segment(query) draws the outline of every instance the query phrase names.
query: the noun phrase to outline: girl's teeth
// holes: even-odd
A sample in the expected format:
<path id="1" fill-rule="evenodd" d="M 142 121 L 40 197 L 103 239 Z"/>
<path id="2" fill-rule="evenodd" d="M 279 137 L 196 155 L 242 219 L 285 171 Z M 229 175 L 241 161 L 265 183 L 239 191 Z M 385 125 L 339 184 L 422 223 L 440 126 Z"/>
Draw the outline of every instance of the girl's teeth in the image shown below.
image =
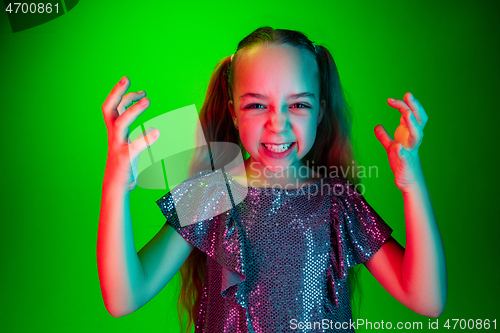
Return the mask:
<path id="1" fill-rule="evenodd" d="M 268 144 L 264 144 L 267 149 L 274 152 L 283 152 L 289 149 L 293 143 L 288 143 L 290 144 L 282 144 L 278 145 Z"/>

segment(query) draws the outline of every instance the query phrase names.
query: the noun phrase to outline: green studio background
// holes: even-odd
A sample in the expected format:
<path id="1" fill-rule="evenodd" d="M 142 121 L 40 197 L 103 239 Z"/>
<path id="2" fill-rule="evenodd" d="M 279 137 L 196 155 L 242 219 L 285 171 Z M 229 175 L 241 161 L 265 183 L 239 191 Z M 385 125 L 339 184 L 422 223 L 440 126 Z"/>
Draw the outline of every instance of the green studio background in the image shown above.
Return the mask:
<path id="1" fill-rule="evenodd" d="M 298 30 L 332 51 L 355 116 L 354 133 L 357 155 L 362 166 L 378 166 L 379 176 L 365 179 L 367 200 L 394 230 L 395 239 L 405 244 L 403 197 L 395 185 L 385 152 L 373 133 L 374 125 L 383 124 L 392 136 L 401 115 L 385 103 L 388 97 L 402 98 L 408 90 L 420 100 L 429 116 L 420 153 L 428 187 L 445 246 L 448 269 L 448 305 L 439 320 L 440 328 L 447 319 L 498 319 L 497 303 L 499 278 L 497 192 L 498 134 L 499 48 L 498 1 L 420 1 L 416 2 L 386 1 L 275 1 L 232 2 L 99 1 L 80 1 L 69 13 L 44 24 L 12 34 L 6 12 L 0 13 L 0 93 L 2 104 L 2 219 L 1 332 L 177 332 L 178 275 L 150 302 L 134 313 L 120 318 L 113 318 L 104 307 L 97 273 L 96 246 L 102 181 L 107 153 L 107 137 L 101 106 L 113 86 L 125 75 L 131 79 L 130 91 L 146 90 L 152 105 L 131 127 L 169 111 L 192 104 L 200 110 L 212 70 L 222 57 L 232 54 L 241 39 L 260 26 Z M 394 300 L 363 267 L 361 280 L 363 295 L 359 318 L 374 322 L 422 322 L 426 331 L 429 319 L 414 313 Z M 155 202 L 167 191 L 138 189 L 131 194 L 132 218 L 137 251 L 160 230 L 165 220 Z"/>

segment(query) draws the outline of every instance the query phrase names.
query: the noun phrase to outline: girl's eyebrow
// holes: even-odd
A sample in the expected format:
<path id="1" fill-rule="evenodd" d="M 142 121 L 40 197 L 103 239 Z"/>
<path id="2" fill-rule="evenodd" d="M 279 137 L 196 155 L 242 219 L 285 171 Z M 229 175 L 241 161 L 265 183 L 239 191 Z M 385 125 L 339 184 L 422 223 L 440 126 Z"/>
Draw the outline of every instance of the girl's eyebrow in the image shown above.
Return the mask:
<path id="1" fill-rule="evenodd" d="M 314 99 L 315 99 L 315 95 L 312 93 L 306 92 L 302 92 L 304 93 L 292 94 L 287 97 L 287 99 L 295 99 L 303 97 L 310 97 Z M 265 100 L 269 99 L 267 97 L 267 96 L 261 94 L 253 93 L 247 93 L 245 94 L 240 96 L 239 98 L 240 100 L 246 97 L 253 97 Z"/>

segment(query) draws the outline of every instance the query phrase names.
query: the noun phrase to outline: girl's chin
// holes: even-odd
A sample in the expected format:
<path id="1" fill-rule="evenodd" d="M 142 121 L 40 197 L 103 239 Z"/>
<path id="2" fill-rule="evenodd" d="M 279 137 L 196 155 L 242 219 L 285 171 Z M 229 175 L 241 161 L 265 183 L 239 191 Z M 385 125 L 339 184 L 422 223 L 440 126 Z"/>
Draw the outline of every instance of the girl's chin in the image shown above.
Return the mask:
<path id="1" fill-rule="evenodd" d="M 278 162 L 273 161 L 272 163 L 267 161 L 262 165 L 264 165 L 268 172 L 275 173 L 283 172 L 287 170 L 292 164 L 292 161 L 284 162 L 284 161 L 280 163 Z"/>
<path id="2" fill-rule="evenodd" d="M 271 158 L 257 154 L 256 158 L 251 156 L 245 161 L 245 166 L 253 169 L 254 171 L 259 170 L 263 172 L 265 168 L 267 172 L 275 173 L 282 172 L 289 168 L 289 167 L 298 163 L 301 164 L 299 160 L 295 160 L 295 158 L 282 159 L 282 160 Z"/>
<path id="3" fill-rule="evenodd" d="M 266 165 L 265 168 L 269 173 L 280 173 L 286 170 L 288 168 L 286 167 L 276 166 L 272 166 Z"/>
<path id="4" fill-rule="evenodd" d="M 250 156 L 245 162 L 246 167 L 252 168 L 252 169 L 256 171 L 256 170 L 265 171 L 262 169 L 266 169 L 268 173 L 269 172 L 275 173 L 284 171 L 285 170 L 290 167 L 290 166 L 291 161 L 284 162 L 286 161 L 279 162 L 274 160 L 275 161 L 271 161 L 261 158 L 255 159 Z"/>

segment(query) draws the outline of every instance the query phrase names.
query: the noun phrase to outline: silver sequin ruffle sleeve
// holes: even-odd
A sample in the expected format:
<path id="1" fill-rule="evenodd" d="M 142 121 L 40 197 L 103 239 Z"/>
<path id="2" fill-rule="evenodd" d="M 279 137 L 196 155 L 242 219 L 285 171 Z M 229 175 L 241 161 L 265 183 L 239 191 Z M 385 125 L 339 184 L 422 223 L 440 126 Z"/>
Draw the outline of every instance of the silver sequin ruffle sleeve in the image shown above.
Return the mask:
<path id="1" fill-rule="evenodd" d="M 355 192 L 351 184 L 342 178 L 324 178 L 309 186 L 297 189 L 265 188 L 244 187 L 225 172 L 219 170 L 226 182 L 205 181 L 212 171 L 204 171 L 194 175 L 161 198 L 157 202 L 168 223 L 187 241 L 207 254 L 206 271 L 198 318 L 195 328 L 196 333 L 244 332 L 255 333 L 299 332 L 355 332 L 352 328 L 336 330 L 335 325 L 352 322 L 352 316 L 347 285 L 348 269 L 362 263 L 372 257 L 389 238 L 392 230 L 366 201 L 363 197 Z M 176 208 L 187 209 L 194 206 L 174 204 L 173 196 L 187 199 L 195 189 L 204 195 L 197 195 L 199 210 L 219 213 L 205 220 L 184 226 L 180 224 Z M 235 206 L 233 197 L 244 195 L 244 200 Z"/>

